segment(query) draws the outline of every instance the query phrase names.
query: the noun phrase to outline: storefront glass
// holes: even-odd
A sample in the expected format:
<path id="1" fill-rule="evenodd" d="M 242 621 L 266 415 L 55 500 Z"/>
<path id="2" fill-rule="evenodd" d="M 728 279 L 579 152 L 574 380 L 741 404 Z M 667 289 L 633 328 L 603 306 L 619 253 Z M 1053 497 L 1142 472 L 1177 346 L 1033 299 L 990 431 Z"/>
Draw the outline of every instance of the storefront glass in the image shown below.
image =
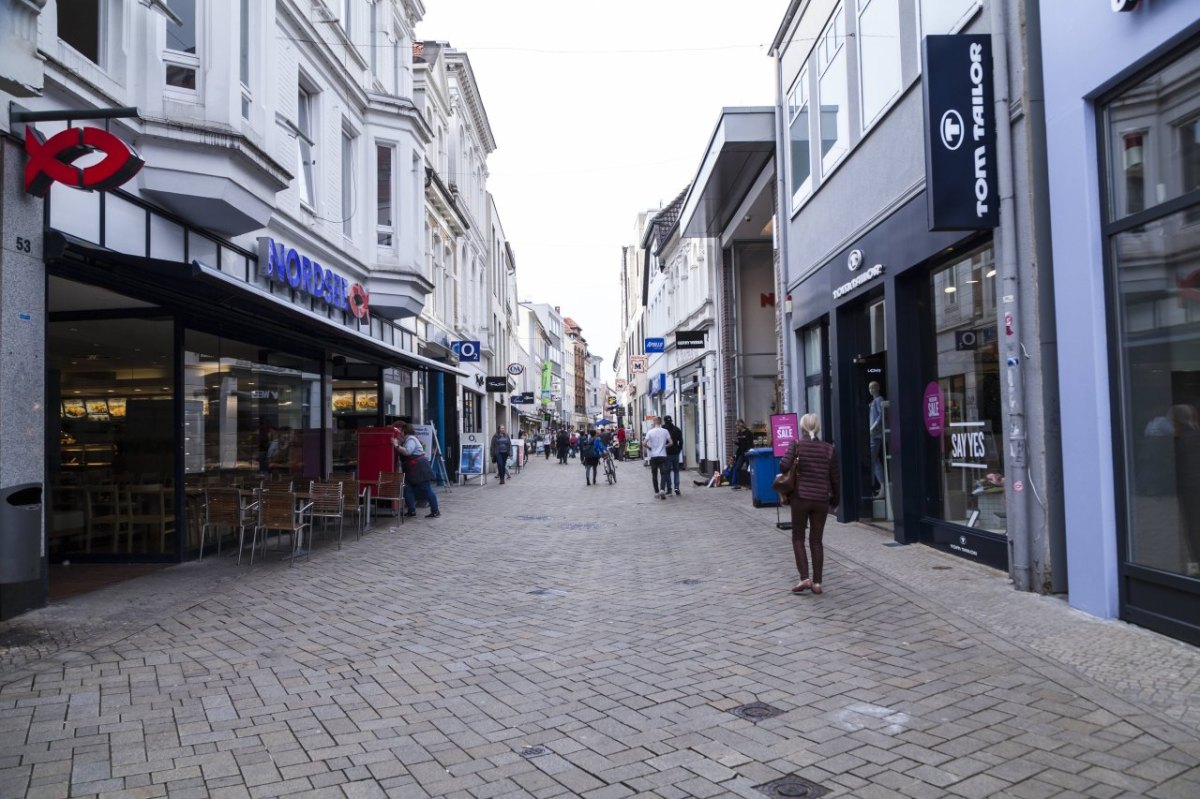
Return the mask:
<path id="1" fill-rule="evenodd" d="M 1154 213 L 1165 202 L 1200 188 L 1200 51 L 1194 51 L 1174 61 L 1119 96 L 1106 107 L 1110 209 L 1109 248 L 1112 269 L 1120 367 L 1119 421 L 1122 430 L 1126 492 L 1127 559 L 1134 564 L 1177 574 L 1200 577 L 1200 401 L 1200 225 L 1200 202 Z M 1131 226 L 1120 218 L 1134 212 L 1146 212 L 1157 218 Z"/>
<path id="2" fill-rule="evenodd" d="M 184 473 L 189 483 L 199 485 L 246 483 L 283 480 L 303 481 L 320 478 L 322 439 L 321 371 L 320 362 L 189 329 L 184 336 Z"/>
<path id="3" fill-rule="evenodd" d="M 332 385 L 332 396 L 331 403 L 333 443 L 332 471 L 356 473 L 358 461 L 358 441 L 357 432 L 360 428 L 377 426 L 381 423 L 380 406 L 380 368 L 375 365 L 336 355 L 331 363 Z"/>
<path id="4" fill-rule="evenodd" d="M 940 519 L 1001 534 L 1006 532 L 1004 455 L 1002 437 L 1000 382 L 996 328 L 996 270 L 990 246 L 930 274 L 931 299 L 934 311 L 937 381 L 940 386 L 944 416 L 941 433 L 935 439 L 940 455 L 941 492 L 940 499 Z"/>
<path id="5" fill-rule="evenodd" d="M 175 428 L 173 318 L 73 319 L 48 323 L 47 378 L 48 416 L 57 418 L 59 446 L 46 452 L 51 506 L 48 535 L 50 558 L 55 561 L 74 555 L 172 555 L 176 552 L 174 493 Z M 51 292 L 51 308 L 61 302 L 61 292 Z M 79 291 L 77 284 L 56 283 Z"/>

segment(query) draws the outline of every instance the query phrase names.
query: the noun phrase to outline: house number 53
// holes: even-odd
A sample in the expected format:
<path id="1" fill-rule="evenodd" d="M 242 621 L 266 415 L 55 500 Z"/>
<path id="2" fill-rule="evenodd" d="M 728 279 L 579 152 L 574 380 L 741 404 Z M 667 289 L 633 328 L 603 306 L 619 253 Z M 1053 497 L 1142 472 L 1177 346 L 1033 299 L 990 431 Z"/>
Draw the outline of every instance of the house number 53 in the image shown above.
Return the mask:
<path id="1" fill-rule="evenodd" d="M 32 253 L 32 243 L 30 239 L 18 236 L 16 239 L 16 250 L 19 252 L 28 253 Z"/>

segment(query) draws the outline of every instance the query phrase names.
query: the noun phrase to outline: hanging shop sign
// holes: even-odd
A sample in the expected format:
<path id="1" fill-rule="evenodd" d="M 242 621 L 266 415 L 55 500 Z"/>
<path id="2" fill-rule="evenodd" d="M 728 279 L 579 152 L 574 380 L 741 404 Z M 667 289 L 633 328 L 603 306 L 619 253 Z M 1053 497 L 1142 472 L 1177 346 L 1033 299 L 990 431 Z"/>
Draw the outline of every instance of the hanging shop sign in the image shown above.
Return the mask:
<path id="1" fill-rule="evenodd" d="M 622 391 L 626 389 L 627 385 L 626 379 L 620 378 L 615 379 L 615 391 Z"/>
<path id="2" fill-rule="evenodd" d="M 64 130 L 47 139 L 30 125 L 25 128 L 25 149 L 28 156 L 24 174 L 25 192 L 43 198 L 55 182 L 78 189 L 99 191 L 117 188 L 135 176 L 144 164 L 133 147 L 123 140 L 103 129 L 92 127 L 75 127 Z M 91 153 L 103 153 L 104 159 L 83 168 L 74 166 L 73 162 Z"/>
<path id="3" fill-rule="evenodd" d="M 514 362 L 509 364 L 507 367 L 507 371 L 509 375 L 518 376 L 524 373 L 525 368 L 522 364 Z"/>
<path id="4" fill-rule="evenodd" d="M 530 405 L 535 403 L 535 396 L 534 392 L 522 392 L 511 395 L 511 404 L 528 404 Z"/>
<path id="5" fill-rule="evenodd" d="M 486 376 L 486 392 L 491 393 L 502 393 L 508 391 L 508 378 L 505 376 Z"/>
<path id="6" fill-rule="evenodd" d="M 460 340 L 451 342 L 450 349 L 461 362 L 479 362 L 481 351 L 480 341 L 476 340 Z"/>
<path id="7" fill-rule="evenodd" d="M 648 370 L 648 358 L 643 355 L 635 355 L 629 357 L 629 372 L 632 374 L 646 374 Z"/>
<path id="8" fill-rule="evenodd" d="M 999 224 L 999 206 L 997 199 L 995 125 L 993 117 L 993 73 L 990 35 L 926 35 L 923 46 L 926 171 L 928 224 L 930 230 L 972 230 L 994 228 Z"/>
<path id="9" fill-rule="evenodd" d="M 647 353 L 662 353 L 665 349 L 665 339 L 660 337 L 649 337 L 644 340 L 645 345 L 644 350 Z"/>
<path id="10" fill-rule="evenodd" d="M 293 289 L 329 305 L 349 312 L 360 320 L 369 316 L 369 295 L 361 283 L 350 284 L 346 278 L 321 266 L 318 262 L 269 237 L 258 237 L 259 275 L 275 283 L 288 285 Z"/>
<path id="11" fill-rule="evenodd" d="M 675 333 L 676 349 L 703 349 L 705 345 L 705 335 L 704 331 L 679 331 Z"/>

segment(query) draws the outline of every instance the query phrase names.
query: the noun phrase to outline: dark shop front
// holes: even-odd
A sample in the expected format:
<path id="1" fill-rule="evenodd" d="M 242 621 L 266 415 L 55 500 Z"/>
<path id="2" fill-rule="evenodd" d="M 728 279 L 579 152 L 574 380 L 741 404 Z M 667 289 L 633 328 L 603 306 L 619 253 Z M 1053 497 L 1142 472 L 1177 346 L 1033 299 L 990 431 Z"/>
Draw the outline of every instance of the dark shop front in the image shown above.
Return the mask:
<path id="1" fill-rule="evenodd" d="M 893 531 L 896 542 L 929 544 L 1000 569 L 1008 568 L 1006 493 L 1001 416 L 1001 369 L 997 339 L 997 278 L 990 233 L 929 232 L 925 192 L 921 192 L 794 287 L 793 329 L 799 360 L 797 395 L 827 422 L 825 436 L 837 444 L 841 457 L 843 500 L 838 512 L 840 521 L 864 521 Z"/>

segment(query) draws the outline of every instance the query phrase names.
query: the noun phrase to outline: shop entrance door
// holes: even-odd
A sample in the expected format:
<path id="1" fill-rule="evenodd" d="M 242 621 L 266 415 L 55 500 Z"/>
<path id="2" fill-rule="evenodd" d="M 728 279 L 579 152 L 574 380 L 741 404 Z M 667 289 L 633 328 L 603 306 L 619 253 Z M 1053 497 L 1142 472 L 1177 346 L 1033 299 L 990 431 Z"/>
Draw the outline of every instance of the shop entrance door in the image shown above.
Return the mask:
<path id="1" fill-rule="evenodd" d="M 892 498 L 892 454 L 890 450 L 890 430 L 888 420 L 889 403 L 886 397 L 886 350 L 856 358 L 853 407 L 855 423 L 861 431 L 858 441 L 858 490 L 859 518 L 865 521 L 889 524 L 893 521 Z"/>

